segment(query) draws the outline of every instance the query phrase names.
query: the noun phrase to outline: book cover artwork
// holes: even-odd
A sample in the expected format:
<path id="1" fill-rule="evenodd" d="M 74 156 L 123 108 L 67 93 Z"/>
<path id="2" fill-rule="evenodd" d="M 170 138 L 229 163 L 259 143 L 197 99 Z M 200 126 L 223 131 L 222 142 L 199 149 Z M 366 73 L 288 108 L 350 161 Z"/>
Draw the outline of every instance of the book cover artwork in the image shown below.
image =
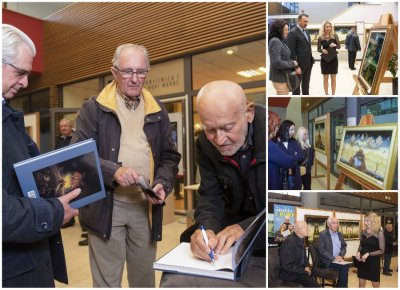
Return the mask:
<path id="1" fill-rule="evenodd" d="M 44 198 L 53 197 L 59 197 L 77 188 L 81 188 L 81 193 L 74 201 L 81 199 L 92 193 L 101 191 L 101 187 L 100 180 L 97 169 L 93 166 L 97 165 L 94 152 L 89 152 L 66 161 L 37 170 L 32 173 L 39 192 L 40 196 Z M 27 193 L 29 197 L 35 197 L 35 191 L 31 191 Z"/>

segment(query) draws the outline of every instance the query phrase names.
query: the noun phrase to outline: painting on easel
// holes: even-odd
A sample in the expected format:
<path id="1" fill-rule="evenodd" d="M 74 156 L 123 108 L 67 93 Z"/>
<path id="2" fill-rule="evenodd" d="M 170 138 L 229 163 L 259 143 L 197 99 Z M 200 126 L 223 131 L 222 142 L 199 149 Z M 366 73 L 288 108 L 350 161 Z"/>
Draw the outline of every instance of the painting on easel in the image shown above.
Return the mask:
<path id="1" fill-rule="evenodd" d="M 343 168 L 377 188 L 382 189 L 391 189 L 393 181 L 397 159 L 397 124 L 391 123 L 389 124 L 382 124 L 363 126 L 358 126 L 344 127 L 342 138 L 337 160 L 337 166 Z"/>
<path id="2" fill-rule="evenodd" d="M 373 85 L 377 71 L 379 66 L 382 61 L 383 57 L 381 57 L 383 48 L 385 44 L 386 33 L 387 33 L 386 29 L 371 29 L 366 48 L 360 69 L 360 78 L 367 92 L 371 94 L 371 89 Z"/>

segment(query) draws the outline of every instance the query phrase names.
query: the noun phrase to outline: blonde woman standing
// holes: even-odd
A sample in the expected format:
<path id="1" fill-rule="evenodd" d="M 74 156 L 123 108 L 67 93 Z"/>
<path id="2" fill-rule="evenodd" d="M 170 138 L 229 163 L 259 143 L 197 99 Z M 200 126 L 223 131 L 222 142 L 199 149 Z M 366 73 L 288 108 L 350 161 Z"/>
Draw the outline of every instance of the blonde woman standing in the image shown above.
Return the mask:
<path id="1" fill-rule="evenodd" d="M 370 280 L 374 288 L 380 288 L 380 255 L 384 253 L 385 245 L 384 233 L 381 229 L 381 223 L 380 218 L 375 212 L 371 212 L 366 216 L 364 218 L 364 229 L 361 234 L 360 243 L 356 257 L 359 262 L 357 274 L 359 281 L 359 288 L 365 288 L 366 280 Z"/>
<path id="2" fill-rule="evenodd" d="M 314 148 L 310 145 L 309 136 L 308 130 L 304 127 L 299 127 L 296 134 L 296 138 L 300 145 L 302 150 L 305 157 L 305 158 L 301 164 L 300 169 L 302 180 L 303 189 L 306 190 L 311 190 L 311 167 L 313 166 L 314 158 Z"/>
<path id="3" fill-rule="evenodd" d="M 324 84 L 324 90 L 326 95 L 328 95 L 329 81 L 329 75 L 331 78 L 331 87 L 332 95 L 335 95 L 336 87 L 336 75 L 338 72 L 338 66 L 337 49 L 340 49 L 340 42 L 337 35 L 334 32 L 333 26 L 331 22 L 325 21 L 320 28 L 317 46 L 317 50 L 322 53 L 321 56 L 321 73 L 323 74 Z"/>

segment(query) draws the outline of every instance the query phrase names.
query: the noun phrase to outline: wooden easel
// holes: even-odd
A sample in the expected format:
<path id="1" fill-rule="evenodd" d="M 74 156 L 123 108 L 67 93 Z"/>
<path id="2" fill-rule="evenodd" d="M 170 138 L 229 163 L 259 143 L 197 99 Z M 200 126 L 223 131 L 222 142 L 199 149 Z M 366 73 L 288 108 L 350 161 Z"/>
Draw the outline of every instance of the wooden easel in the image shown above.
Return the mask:
<path id="1" fill-rule="evenodd" d="M 394 21 L 392 14 L 388 13 L 380 16 L 379 22 L 372 27 L 371 30 L 376 29 L 388 29 L 385 38 L 385 43 L 382 49 L 380 58 L 373 82 L 371 88 L 370 95 L 378 95 L 379 93 L 380 85 L 383 83 L 391 83 L 394 77 L 383 77 L 388 69 L 387 65 L 392 55 L 398 53 L 398 28 Z M 360 93 L 364 95 L 369 94 L 363 83 L 360 76 L 361 74 L 361 68 L 358 75 L 353 75 L 353 79 L 355 80 L 355 86 L 353 90 L 353 95 L 359 95 Z M 362 64 L 365 60 L 367 50 L 365 47 Z"/>
<path id="2" fill-rule="evenodd" d="M 373 190 L 379 189 L 378 188 L 370 184 L 364 180 L 344 168 L 340 167 L 340 172 L 335 188 L 337 190 L 341 190 L 346 177 L 347 177 L 351 179 L 362 186 L 364 189 Z M 375 125 L 374 119 L 374 115 L 370 114 L 368 114 L 362 116 L 360 122 L 359 121 L 359 126 L 371 125 Z"/>

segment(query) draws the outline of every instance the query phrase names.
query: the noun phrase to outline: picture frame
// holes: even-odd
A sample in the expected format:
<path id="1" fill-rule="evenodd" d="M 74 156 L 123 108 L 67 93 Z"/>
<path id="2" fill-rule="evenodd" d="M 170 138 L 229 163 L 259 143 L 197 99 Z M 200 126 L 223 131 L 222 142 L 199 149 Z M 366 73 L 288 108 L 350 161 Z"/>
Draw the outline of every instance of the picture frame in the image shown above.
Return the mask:
<path id="1" fill-rule="evenodd" d="M 308 28 L 306 29 L 310 36 L 311 41 L 311 45 L 316 47 L 318 42 L 319 32 L 319 28 Z"/>
<path id="2" fill-rule="evenodd" d="M 381 124 L 361 126 L 348 126 L 343 128 L 343 133 L 337 159 L 337 166 L 344 169 L 358 177 L 361 180 L 378 189 L 391 189 L 392 187 L 397 161 L 397 123 L 388 123 L 386 124 Z"/>
<path id="3" fill-rule="evenodd" d="M 315 150 L 320 152 L 326 155 L 326 146 L 327 148 L 326 139 L 326 119 L 320 119 L 322 120 L 317 120 L 314 122 L 314 126 L 313 145 Z"/>
<path id="4" fill-rule="evenodd" d="M 377 73 L 381 70 L 383 65 L 388 65 L 382 63 L 384 58 L 383 55 L 385 50 L 386 42 L 387 28 L 371 28 L 369 32 L 368 39 L 366 43 L 364 53 L 359 72 L 359 78 L 362 85 L 368 94 L 370 94 L 374 85 L 377 81 Z"/>
<path id="5" fill-rule="evenodd" d="M 351 28 L 355 26 L 355 24 L 334 24 L 334 33 L 338 36 L 341 47 L 341 49 L 345 49 L 345 42 L 347 35 L 351 32 Z"/>
<path id="6" fill-rule="evenodd" d="M 304 215 L 304 221 L 307 223 L 308 227 L 308 235 L 307 239 L 309 244 L 314 244 L 318 243 L 319 237 L 320 232 L 321 232 L 327 228 L 327 222 L 328 216 Z"/>
<path id="7" fill-rule="evenodd" d="M 345 220 L 341 219 L 339 223 L 339 227 L 338 231 L 342 233 L 344 240 L 358 240 L 361 230 L 360 224 L 360 220 Z"/>

